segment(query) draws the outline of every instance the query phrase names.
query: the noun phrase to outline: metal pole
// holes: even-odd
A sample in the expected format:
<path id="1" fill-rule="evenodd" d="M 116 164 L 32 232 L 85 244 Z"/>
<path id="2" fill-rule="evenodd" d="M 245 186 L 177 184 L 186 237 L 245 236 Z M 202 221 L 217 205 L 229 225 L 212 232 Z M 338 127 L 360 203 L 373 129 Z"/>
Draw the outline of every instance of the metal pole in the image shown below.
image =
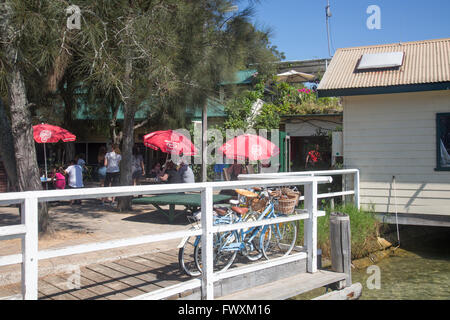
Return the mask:
<path id="1" fill-rule="evenodd" d="M 44 154 L 45 170 L 45 177 L 47 180 L 47 166 L 46 151 L 46 143 L 44 143 Z"/>

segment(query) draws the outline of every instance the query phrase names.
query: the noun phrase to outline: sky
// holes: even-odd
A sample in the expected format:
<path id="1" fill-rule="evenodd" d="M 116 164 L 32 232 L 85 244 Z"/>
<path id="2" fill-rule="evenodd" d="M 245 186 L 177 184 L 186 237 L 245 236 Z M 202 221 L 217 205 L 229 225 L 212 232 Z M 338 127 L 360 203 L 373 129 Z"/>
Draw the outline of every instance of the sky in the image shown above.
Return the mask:
<path id="1" fill-rule="evenodd" d="M 340 48 L 433 39 L 450 37 L 450 0 L 329 0 L 332 17 L 329 20 L 331 39 L 331 55 Z M 283 61 L 319 59 L 329 57 L 325 11 L 327 0 L 261 0 L 255 7 L 255 14 L 252 21 L 261 29 L 270 28 L 272 31 L 271 44 L 276 46 L 279 51 L 284 52 L 286 57 Z M 367 20 L 373 25 L 376 21 L 373 11 L 367 13 L 368 6 L 377 5 L 380 10 L 380 29 L 368 29 Z"/>

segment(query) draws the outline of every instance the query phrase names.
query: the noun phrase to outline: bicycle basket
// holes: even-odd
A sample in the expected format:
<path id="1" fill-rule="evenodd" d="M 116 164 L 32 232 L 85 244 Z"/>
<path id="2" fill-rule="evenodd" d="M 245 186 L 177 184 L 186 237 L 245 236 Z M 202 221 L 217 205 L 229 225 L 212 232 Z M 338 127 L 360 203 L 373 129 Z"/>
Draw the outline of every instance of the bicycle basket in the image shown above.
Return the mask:
<path id="1" fill-rule="evenodd" d="M 265 209 L 267 204 L 267 200 L 265 199 L 253 199 L 251 203 L 251 206 L 252 210 L 259 212 L 264 210 Z"/>
<path id="2" fill-rule="evenodd" d="M 293 214 L 296 206 L 296 203 L 299 201 L 295 198 L 291 198 L 287 197 L 286 199 L 280 198 L 276 199 L 274 202 L 274 208 L 277 212 L 288 215 Z"/>

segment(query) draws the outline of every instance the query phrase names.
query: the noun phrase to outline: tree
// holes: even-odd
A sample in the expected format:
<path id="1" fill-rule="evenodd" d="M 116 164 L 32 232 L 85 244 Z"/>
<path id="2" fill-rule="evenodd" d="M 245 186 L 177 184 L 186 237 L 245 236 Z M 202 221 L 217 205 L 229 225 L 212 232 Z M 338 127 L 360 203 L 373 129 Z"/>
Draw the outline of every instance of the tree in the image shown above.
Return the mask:
<path id="1" fill-rule="evenodd" d="M 64 3 L 60 1 L 33 1 L 15 0 L 15 1 L 0 1 L 0 68 L 1 96 L 7 97 L 10 114 L 11 132 L 13 137 L 18 186 L 20 191 L 37 190 L 42 189 L 39 174 L 34 144 L 30 108 L 33 104 L 29 100 L 29 95 L 32 91 L 31 79 L 39 74 L 42 80 L 47 77 L 61 49 L 62 28 L 60 22 L 64 21 Z M 39 230 L 45 232 L 50 229 L 47 206 L 40 203 L 39 210 Z"/>

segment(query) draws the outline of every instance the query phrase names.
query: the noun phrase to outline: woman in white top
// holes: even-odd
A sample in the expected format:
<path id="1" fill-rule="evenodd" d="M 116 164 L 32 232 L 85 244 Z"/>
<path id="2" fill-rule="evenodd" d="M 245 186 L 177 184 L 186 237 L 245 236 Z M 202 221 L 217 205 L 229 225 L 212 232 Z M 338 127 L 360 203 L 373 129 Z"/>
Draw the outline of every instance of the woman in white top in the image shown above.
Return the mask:
<path id="1" fill-rule="evenodd" d="M 120 150 L 118 145 L 114 144 L 112 146 L 112 151 L 106 154 L 105 157 L 104 164 L 106 168 L 105 186 L 109 187 L 110 185 L 115 186 L 119 185 L 120 175 L 120 162 L 122 158 Z M 114 196 L 111 201 L 114 202 Z M 106 199 L 103 199 L 103 203 L 104 201 Z"/>

